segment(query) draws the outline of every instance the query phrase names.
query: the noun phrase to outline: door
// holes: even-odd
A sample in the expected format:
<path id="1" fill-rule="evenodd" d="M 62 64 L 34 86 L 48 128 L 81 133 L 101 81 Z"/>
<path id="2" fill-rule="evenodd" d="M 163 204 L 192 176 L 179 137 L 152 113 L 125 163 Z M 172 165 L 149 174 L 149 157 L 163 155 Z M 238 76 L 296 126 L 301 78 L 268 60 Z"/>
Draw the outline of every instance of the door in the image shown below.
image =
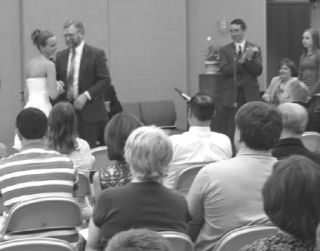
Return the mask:
<path id="1" fill-rule="evenodd" d="M 291 59 L 298 65 L 300 56 L 302 52 L 302 47 L 301 38 L 304 30 L 310 27 L 311 5 L 307 2 L 303 3 L 299 3 L 287 1 L 283 2 L 268 1 L 267 10 L 267 80 L 269 85 L 271 78 L 277 75 L 280 61 L 286 57 Z"/>

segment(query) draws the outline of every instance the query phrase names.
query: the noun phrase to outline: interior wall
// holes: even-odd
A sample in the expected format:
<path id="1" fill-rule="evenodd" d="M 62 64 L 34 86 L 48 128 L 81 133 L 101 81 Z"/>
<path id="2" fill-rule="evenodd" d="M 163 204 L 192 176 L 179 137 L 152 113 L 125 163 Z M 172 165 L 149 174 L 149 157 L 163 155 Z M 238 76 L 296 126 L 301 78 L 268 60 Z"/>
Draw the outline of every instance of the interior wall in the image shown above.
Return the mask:
<path id="1" fill-rule="evenodd" d="M 1 116 L 0 123 L 0 142 L 2 142 L 9 146 L 13 144 L 13 140 L 15 128 L 15 117 L 21 107 L 20 102 L 20 87 L 22 82 L 21 69 L 21 57 L 22 53 L 20 43 L 21 43 L 20 24 L 20 15 L 19 0 L 0 0 L 0 27 L 1 33 L 0 54 L 1 52 L 0 61 L 0 112 Z"/>
<path id="2" fill-rule="evenodd" d="M 247 40 L 257 44 L 261 47 L 263 62 L 263 66 L 266 66 L 266 0 L 196 0 L 187 0 L 188 40 L 188 90 L 191 95 L 199 91 L 199 86 L 198 73 L 204 73 L 204 67 L 205 55 L 208 44 L 206 40 L 208 36 L 212 36 L 212 43 L 216 45 L 221 46 L 231 42 L 231 39 L 227 28 L 224 24 L 231 21 L 236 18 L 242 18 L 246 22 L 248 27 L 246 36 Z M 266 71 L 265 68 L 259 80 L 262 91 L 265 87 Z"/>
<path id="3" fill-rule="evenodd" d="M 177 113 L 177 124 L 179 128 L 186 128 L 186 104 L 177 94 L 174 90 L 174 86 L 184 90 L 186 89 L 186 67 L 187 63 L 186 58 L 187 53 L 186 48 L 186 5 L 185 0 L 109 0 L 109 11 L 108 15 L 110 51 L 110 66 L 112 73 L 112 81 L 117 90 L 120 100 L 124 102 L 146 101 L 164 99 L 170 99 L 175 101 Z"/>

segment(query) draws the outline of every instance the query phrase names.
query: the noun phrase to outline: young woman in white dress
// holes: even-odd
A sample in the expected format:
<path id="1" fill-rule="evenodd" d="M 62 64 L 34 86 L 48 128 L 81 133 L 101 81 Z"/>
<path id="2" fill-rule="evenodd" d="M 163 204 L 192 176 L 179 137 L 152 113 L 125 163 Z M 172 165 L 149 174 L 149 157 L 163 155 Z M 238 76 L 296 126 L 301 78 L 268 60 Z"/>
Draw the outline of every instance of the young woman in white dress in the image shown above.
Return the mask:
<path id="1" fill-rule="evenodd" d="M 63 91 L 63 82 L 59 81 L 58 83 L 56 80 L 56 72 L 54 63 L 49 60 L 53 58 L 56 51 L 57 39 L 51 32 L 47 31 L 41 31 L 37 29 L 32 32 L 31 37 L 33 43 L 39 50 L 40 54 L 33 58 L 29 63 L 27 68 L 26 91 L 27 97 L 27 102 L 24 108 L 30 107 L 34 107 L 39 109 L 43 111 L 48 118 L 50 112 L 52 108 L 49 98 L 54 99 L 58 97 Z M 13 148 L 20 149 L 21 147 L 20 141 L 16 134 Z"/>

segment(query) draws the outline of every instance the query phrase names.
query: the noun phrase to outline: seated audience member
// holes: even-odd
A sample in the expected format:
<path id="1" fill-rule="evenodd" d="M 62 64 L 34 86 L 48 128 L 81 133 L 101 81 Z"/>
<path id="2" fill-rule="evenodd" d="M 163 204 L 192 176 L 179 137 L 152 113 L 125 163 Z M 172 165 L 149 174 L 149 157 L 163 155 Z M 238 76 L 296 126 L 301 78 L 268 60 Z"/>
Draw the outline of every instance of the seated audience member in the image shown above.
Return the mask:
<path id="1" fill-rule="evenodd" d="M 4 205 L 7 210 L 17 203 L 23 201 L 35 198 L 53 196 L 61 196 L 72 197 L 73 193 L 74 184 L 76 177 L 76 172 L 70 159 L 56 151 L 48 150 L 45 144 L 45 136 L 47 129 L 47 117 L 43 112 L 36 108 L 26 108 L 19 113 L 16 119 L 17 134 L 22 143 L 22 147 L 19 152 L 1 160 L 0 161 L 0 189 Z"/>
<path id="2" fill-rule="evenodd" d="M 281 115 L 276 107 L 267 103 L 257 101 L 245 104 L 238 110 L 235 116 L 235 122 L 236 128 L 234 138 L 235 147 L 238 152 L 234 158 L 213 163 L 206 166 L 200 170 L 195 179 L 188 194 L 187 198 L 192 220 L 189 224 L 189 230 L 191 238 L 195 241 L 195 251 L 204 251 L 213 250 L 217 241 L 226 233 L 235 228 L 251 224 L 263 224 L 269 221 L 264 213 L 262 207 L 262 198 L 261 193 L 263 185 L 271 173 L 275 162 L 277 161 L 271 154 L 271 150 L 276 144 L 279 139 L 282 128 Z"/>
<path id="3" fill-rule="evenodd" d="M 320 221 L 320 168 L 319 164 L 303 156 L 295 155 L 279 161 L 275 166 L 275 170 L 264 185 L 263 190 L 263 194 L 264 210 L 271 220 L 280 230 L 277 234 L 270 237 L 258 240 L 251 244 L 241 249 L 241 251 L 262 251 L 285 250 L 298 250 L 313 251 L 315 246 L 316 232 L 316 228 Z"/>
<path id="4" fill-rule="evenodd" d="M 179 135 L 174 135 L 170 137 L 173 148 L 173 156 L 168 168 L 168 173 L 164 180 L 164 185 L 169 188 L 173 188 L 179 173 L 188 167 L 228 159 L 232 157 L 232 149 L 231 142 L 228 136 L 210 130 L 210 124 L 214 111 L 214 106 L 213 99 L 208 96 L 199 94 L 191 98 L 191 99 L 188 103 L 188 120 L 190 127 L 188 131 Z"/>
<path id="5" fill-rule="evenodd" d="M 159 251 L 175 251 L 171 247 L 170 242 L 159 233 L 150 230 L 144 229 L 132 229 L 130 230 L 121 232 L 112 237 L 107 246 L 105 251 Z"/>
<path id="6" fill-rule="evenodd" d="M 125 185 L 131 181 L 131 175 L 128 164 L 125 160 L 124 155 L 124 149 L 125 143 L 128 137 L 133 130 L 143 125 L 136 117 L 128 113 L 122 112 L 123 113 L 116 114 L 108 123 L 105 129 L 105 142 L 108 149 L 108 156 L 110 160 L 116 160 L 111 166 L 107 166 L 101 169 L 94 174 L 94 180 L 95 192 L 99 192 L 109 187 L 121 186 Z"/>
<path id="7" fill-rule="evenodd" d="M 308 119 L 308 115 L 306 109 L 302 106 L 298 104 L 294 103 L 284 103 L 280 105 L 279 104 L 278 108 L 282 116 L 282 123 L 283 127 L 279 141 L 275 147 L 272 151 L 272 155 L 277 158 L 280 159 L 296 154 L 303 155 L 313 159 L 315 158 L 320 160 L 320 157 L 316 154 L 312 152 L 305 148 L 300 138 L 302 134 L 305 130 Z"/>
<path id="8" fill-rule="evenodd" d="M 74 163 L 74 165 L 77 169 L 77 170 L 88 174 L 91 169 L 94 159 L 90 151 L 90 147 L 88 143 L 84 140 L 78 137 L 77 132 L 77 120 L 75 112 L 73 106 L 68 102 L 58 102 L 52 109 L 49 115 L 48 122 L 48 146 L 62 154 L 66 154 Z"/>
<path id="9" fill-rule="evenodd" d="M 131 133 L 126 142 L 125 147 L 125 158 L 129 165 L 132 176 L 132 182 L 122 187 L 112 187 L 102 191 L 95 206 L 93 215 L 89 225 L 89 231 L 86 250 L 96 250 L 106 245 L 109 239 L 117 233 L 132 228 L 145 228 L 157 231 L 171 230 L 186 233 L 189 216 L 187 204 L 183 196 L 163 186 L 160 182 L 172 157 L 172 148 L 171 143 L 167 135 L 160 129 L 153 126 L 149 127 L 145 126 L 136 129 Z"/>
<path id="10" fill-rule="evenodd" d="M 76 116 L 73 106 L 68 102 L 58 102 L 52 109 L 49 115 L 48 122 L 48 143 L 47 143 L 50 148 L 68 156 L 73 162 L 76 169 L 81 172 L 89 176 L 89 172 L 93 164 L 94 158 L 91 154 L 89 144 L 84 140 L 78 137 L 77 136 L 77 129 Z M 82 215 L 85 220 L 89 220 L 89 219 L 92 214 L 92 208 L 87 197 L 78 197 L 77 200 L 79 205 L 81 209 Z"/>
<path id="11" fill-rule="evenodd" d="M 317 111 L 314 106 L 315 105 L 317 100 L 317 96 L 316 96 L 310 100 L 309 99 L 308 93 L 309 91 L 307 86 L 302 82 L 297 80 L 293 82 L 289 85 L 284 88 L 282 93 L 280 93 L 280 103 L 297 103 L 301 105 L 307 109 L 308 113 L 308 123 L 307 123 L 305 131 L 316 131 L 320 132 L 320 111 Z"/>
<path id="12" fill-rule="evenodd" d="M 266 102 L 277 105 L 280 103 L 280 94 L 283 90 L 283 89 L 286 85 L 290 85 L 293 81 L 297 80 L 297 69 L 295 63 L 291 60 L 287 58 L 285 58 L 281 60 L 279 70 L 279 76 L 273 77 L 269 86 L 262 97 Z"/>

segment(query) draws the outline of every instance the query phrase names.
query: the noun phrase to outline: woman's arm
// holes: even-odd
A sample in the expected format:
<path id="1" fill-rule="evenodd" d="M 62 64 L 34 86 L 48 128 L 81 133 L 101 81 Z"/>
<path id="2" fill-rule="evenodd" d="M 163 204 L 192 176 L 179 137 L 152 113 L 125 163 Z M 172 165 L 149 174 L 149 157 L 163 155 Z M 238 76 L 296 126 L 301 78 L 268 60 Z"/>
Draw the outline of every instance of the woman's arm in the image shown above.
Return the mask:
<path id="1" fill-rule="evenodd" d="M 88 237 L 86 246 L 85 251 L 99 251 L 100 247 L 99 248 L 100 240 L 100 228 L 97 227 L 91 217 L 89 224 Z"/>
<path id="2" fill-rule="evenodd" d="M 46 67 L 46 74 L 47 82 L 49 97 L 52 99 L 56 99 L 60 93 L 59 94 L 59 89 L 58 84 L 56 80 L 56 71 L 54 63 L 50 61 L 48 61 Z"/>
<path id="3" fill-rule="evenodd" d="M 320 51 L 317 51 L 316 56 L 315 65 L 316 63 L 317 73 L 317 79 L 311 91 L 311 94 L 310 95 L 312 96 L 316 94 L 320 93 Z"/>
<path id="4" fill-rule="evenodd" d="M 97 201 L 98 197 L 100 194 L 102 190 L 101 187 L 100 182 L 99 171 L 96 171 L 93 176 L 93 194 L 94 192 L 95 201 Z"/>

